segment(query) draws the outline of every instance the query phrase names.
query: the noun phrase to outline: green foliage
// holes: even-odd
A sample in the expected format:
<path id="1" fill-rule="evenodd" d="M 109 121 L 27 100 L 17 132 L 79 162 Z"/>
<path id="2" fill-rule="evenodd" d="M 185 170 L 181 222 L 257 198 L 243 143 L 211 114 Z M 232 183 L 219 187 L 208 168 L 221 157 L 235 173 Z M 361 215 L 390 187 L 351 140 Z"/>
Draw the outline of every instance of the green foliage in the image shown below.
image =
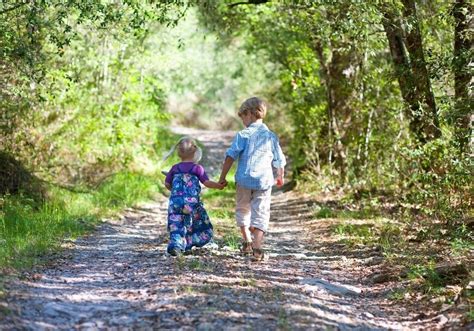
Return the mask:
<path id="1" fill-rule="evenodd" d="M 461 223 L 453 228 L 449 233 L 449 237 L 452 254 L 455 256 L 461 256 L 467 254 L 473 250 L 474 250 L 474 233 L 465 223 Z"/>
<path id="2" fill-rule="evenodd" d="M 322 207 L 316 212 L 315 216 L 318 218 L 329 218 L 334 216 L 334 213 L 332 209 L 327 207 Z"/>
<path id="3" fill-rule="evenodd" d="M 404 193 L 405 201 L 419 206 L 420 211 L 430 217 L 450 221 L 453 225 L 462 220 L 468 218 L 472 204 L 472 196 L 471 192 L 472 184 L 471 176 L 473 167 L 472 160 L 466 155 L 459 155 L 453 145 L 442 138 L 417 148 L 404 148 L 400 151 L 403 158 L 399 172 L 399 183 Z"/>
<path id="4" fill-rule="evenodd" d="M 152 164 L 157 164 L 156 152 L 161 152 L 168 135 L 166 129 L 170 118 L 165 109 L 167 98 L 166 86 L 160 76 L 153 70 L 149 60 L 154 54 L 146 49 L 144 42 L 150 30 L 156 31 L 175 24 L 189 6 L 181 1 L 159 1 L 152 4 L 139 0 L 128 1 L 122 7 L 107 1 L 95 0 L 86 2 L 70 2 L 52 5 L 55 1 L 45 1 L 12 5 L 0 4 L 3 21 L 0 25 L 0 44 L 2 48 L 2 82 L 1 87 L 0 144 L 26 166 L 50 181 L 73 184 L 97 184 L 104 177 L 125 168 L 153 172 Z M 141 51 L 146 55 L 136 57 L 136 51 Z"/>
<path id="5" fill-rule="evenodd" d="M 0 261 L 0 266 L 8 266 L 23 267 L 31 265 L 38 261 L 40 257 L 58 245 L 61 239 L 65 237 L 70 238 L 86 232 L 97 219 L 86 212 L 87 204 L 82 204 L 79 208 L 73 205 L 69 206 L 63 201 L 56 201 L 42 204 L 38 206 L 32 201 L 20 196 L 4 196 L 1 201 L 0 228 Z"/>
<path id="6" fill-rule="evenodd" d="M 391 300 L 400 301 L 404 300 L 405 298 L 405 294 L 408 292 L 405 290 L 398 289 L 390 292 L 389 297 Z"/>
<path id="7" fill-rule="evenodd" d="M 352 219 L 370 219 L 375 217 L 379 215 L 379 212 L 375 209 L 371 207 L 364 208 L 352 210 L 343 209 L 339 210 L 325 206 L 320 207 L 319 205 L 314 208 L 314 213 L 315 217 L 320 218 L 329 218 Z"/>
<path id="8" fill-rule="evenodd" d="M 186 265 L 186 269 L 189 270 L 202 271 L 207 272 L 211 272 L 215 270 L 215 265 L 212 263 L 207 262 L 209 261 L 203 261 L 198 258 L 192 258 L 194 257 L 185 259 Z M 188 291 L 188 290 L 186 291 L 192 294 L 193 290 L 192 288 Z"/>
<path id="9" fill-rule="evenodd" d="M 364 238 L 367 237 L 372 237 L 373 231 L 373 225 L 369 224 L 340 224 L 335 227 L 334 232 L 339 235 L 346 235 Z"/>
<path id="10" fill-rule="evenodd" d="M 278 329 L 283 330 L 291 330 L 290 323 L 288 320 L 288 314 L 285 309 L 283 307 L 279 309 L 278 315 L 277 326 L 278 324 Z"/>
<path id="11" fill-rule="evenodd" d="M 236 250 L 240 247 L 241 237 L 239 229 L 235 223 L 235 191 L 236 187 L 234 179 L 235 171 L 235 167 L 233 167 L 227 176 L 228 184 L 223 190 L 216 190 L 206 189 L 202 195 L 202 200 L 204 203 L 208 212 L 212 223 L 213 223 L 216 236 L 216 240 L 220 246 L 226 246 L 232 249 Z"/>
<path id="12" fill-rule="evenodd" d="M 21 195 L 5 195 L 0 200 L 0 263 L 0 267 L 11 266 L 19 268 L 27 267 L 38 262 L 47 253 L 59 248 L 64 239 L 74 238 L 91 230 L 100 218 L 115 212 L 127 206 L 131 206 L 141 201 L 148 200 L 158 189 L 155 178 L 125 171 L 114 176 L 100 186 L 98 190 L 87 193 L 74 193 L 55 187 L 50 187 L 48 200 L 40 203 Z"/>
<path id="13" fill-rule="evenodd" d="M 118 35 L 113 39 L 98 33 L 89 33 L 80 34 L 82 38 L 73 42 L 63 57 L 72 59 L 70 64 L 61 66 L 48 74 L 47 79 L 51 83 L 50 90 L 44 92 L 46 100 L 43 104 L 44 110 L 38 118 L 40 125 L 38 129 L 42 137 L 41 145 L 36 148 L 50 150 L 52 155 L 48 160 L 48 174 L 57 180 L 92 183 L 99 181 L 104 176 L 124 168 L 131 168 L 151 172 L 150 163 L 156 163 L 156 152 L 162 152 L 169 140 L 169 135 L 165 127 L 169 122 L 169 116 L 165 110 L 166 97 L 165 86 L 150 72 L 144 71 L 141 60 L 136 60 L 129 48 L 140 48 L 141 42 Z"/>
<path id="14" fill-rule="evenodd" d="M 9 194 L 24 194 L 36 201 L 40 201 L 44 199 L 46 191 L 44 183 L 27 169 L 10 154 L 0 151 L 0 195 Z"/>
<path id="15" fill-rule="evenodd" d="M 235 231 L 234 232 L 230 231 L 222 236 L 222 245 L 230 248 L 234 250 L 238 250 L 242 241 L 241 235 Z"/>
<path id="16" fill-rule="evenodd" d="M 214 190 L 206 190 L 203 195 L 203 201 L 205 202 L 209 201 L 209 203 L 214 207 L 209 210 L 209 215 L 213 218 L 217 218 L 227 220 L 233 220 L 235 215 L 234 209 L 235 209 L 235 182 L 230 182 L 228 186 L 224 190 L 220 191 Z"/>
<path id="17" fill-rule="evenodd" d="M 120 209 L 126 206 L 132 205 L 136 202 L 145 199 L 151 199 L 155 193 L 159 191 L 155 178 L 129 172 L 122 172 L 115 175 L 101 185 L 94 196 L 93 203 L 99 206 L 108 206 L 109 208 Z"/>
<path id="18" fill-rule="evenodd" d="M 85 30 L 91 31 L 91 35 L 99 31 L 113 36 L 122 31 L 138 37 L 148 29 L 147 23 L 153 19 L 163 24 L 174 24 L 186 9 L 187 5 L 180 1 L 159 1 L 152 4 L 141 0 L 131 0 L 122 5 L 118 5 L 112 2 L 103 0 L 57 2 L 53 0 L 29 2 L 1 2 L 0 7 L 0 14 L 2 18 L 0 22 L 1 76 L 1 105 L 3 110 L 0 125 L 0 130 L 24 129 L 24 125 L 34 123 L 30 121 L 31 115 L 36 113 L 37 108 L 44 99 L 41 87 L 50 88 L 50 83 L 46 77 L 50 71 L 55 69 L 57 62 L 64 64 L 61 60 L 50 62 L 57 55 L 63 55 L 74 40 L 81 39 Z M 81 77 L 68 76 L 73 80 Z"/>
<path id="19" fill-rule="evenodd" d="M 162 79 L 168 86 L 168 110 L 174 117 L 174 121 L 182 125 L 203 128 L 219 129 L 238 128 L 239 122 L 236 115 L 236 109 L 245 98 L 258 93 L 269 81 L 267 73 L 274 68 L 273 64 L 257 54 L 247 52 L 241 41 L 232 42 L 224 47 L 216 34 L 199 24 L 197 17 L 196 10 L 190 9 L 187 14 L 175 27 L 166 29 L 159 34 L 151 35 L 147 38 L 146 44 L 151 48 L 160 48 L 160 58 L 150 60 L 155 62 L 156 69 Z"/>
<path id="20" fill-rule="evenodd" d="M 381 248 L 382 252 L 388 256 L 394 250 L 398 250 L 403 245 L 404 239 L 402 235 L 402 230 L 400 225 L 394 224 L 387 220 L 379 219 L 372 221 L 366 218 L 366 223 L 353 223 L 349 220 L 336 225 L 332 227 L 332 232 L 340 237 L 341 241 L 351 246 L 356 244 L 371 245 L 375 245 Z M 365 217 L 361 217 L 361 219 L 365 219 Z"/>
<path id="21" fill-rule="evenodd" d="M 422 282 L 423 289 L 425 293 L 436 293 L 445 285 L 443 280 L 440 276 L 435 269 L 436 264 L 433 261 L 425 265 L 415 265 L 411 266 L 409 270 L 407 275 L 408 279 L 413 280 L 421 280 Z"/>
<path id="22" fill-rule="evenodd" d="M 455 256 L 458 255 L 462 255 L 474 250 L 474 244 L 472 239 L 468 238 L 469 239 L 459 238 L 454 238 L 450 243 L 452 251 Z"/>
<path id="23" fill-rule="evenodd" d="M 453 254 L 466 254 L 471 247 L 472 237 L 467 220 L 472 218 L 472 162 L 468 153 L 462 153 L 455 133 L 459 118 L 465 111 L 453 97 L 453 78 L 469 54 L 453 54 L 453 20 L 450 3 L 439 0 L 417 3 L 424 53 L 436 101 L 443 137 L 421 146 L 413 141 L 404 103 L 383 26 L 385 1 L 341 1 L 269 2 L 259 5 L 228 6 L 236 1 L 193 2 L 198 9 L 197 14 L 187 1 L 126 1 L 120 6 L 114 2 L 102 0 L 60 2 L 47 0 L 0 5 L 0 145 L 25 169 L 30 169 L 42 179 L 72 187 L 98 190 L 82 194 L 65 194 L 52 191 L 52 197 L 45 202 L 28 200 L 29 195 L 4 197 L 0 219 L 6 244 L 0 250 L 4 265 L 11 265 L 13 256 L 25 261 L 57 245 L 61 238 L 78 235 L 86 231 L 88 222 L 77 222 L 78 219 L 94 220 L 105 211 L 116 210 L 152 195 L 159 187 L 150 176 L 170 164 L 160 162 L 160 155 L 176 141 L 168 129 L 173 119 L 180 124 L 209 128 L 236 128 L 235 109 L 244 98 L 256 94 L 266 98 L 271 106 L 267 119 L 286 147 L 296 179 L 313 190 L 330 190 L 342 187 L 363 199 L 371 199 L 379 193 L 394 193 L 393 206 L 399 206 L 407 227 L 416 219 L 423 218 L 428 226 L 419 228 L 417 239 L 441 238 L 447 240 Z M 398 239 L 405 244 L 399 225 L 382 222 L 371 224 L 352 224 L 345 222 L 332 229 L 347 242 L 379 245 L 387 253 Z M 203 198 L 223 242 L 236 249 L 240 236 L 233 221 L 234 182 L 225 191 L 206 190 Z M 378 202 L 356 211 L 321 208 L 314 213 L 320 218 L 365 219 L 377 216 Z M 436 277 L 424 265 L 412 272 L 422 274 L 436 287 Z M 402 10 L 401 1 L 394 1 L 396 11 Z M 54 229 L 45 235 L 45 226 Z"/>
<path id="24" fill-rule="evenodd" d="M 474 321 L 474 310 L 471 309 L 466 315 L 467 315 L 467 321 L 470 322 Z"/>

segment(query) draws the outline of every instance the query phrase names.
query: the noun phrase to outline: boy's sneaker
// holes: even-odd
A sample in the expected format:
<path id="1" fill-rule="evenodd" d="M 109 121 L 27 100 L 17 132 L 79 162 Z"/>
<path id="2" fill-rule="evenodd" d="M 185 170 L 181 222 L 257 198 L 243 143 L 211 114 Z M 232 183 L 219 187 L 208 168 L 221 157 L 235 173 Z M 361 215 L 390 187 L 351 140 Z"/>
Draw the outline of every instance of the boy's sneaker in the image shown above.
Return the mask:
<path id="1" fill-rule="evenodd" d="M 264 251 L 265 250 L 261 249 L 254 248 L 252 253 L 253 255 L 253 261 L 260 262 L 258 261 L 263 261 L 265 257 Z"/>
<path id="2" fill-rule="evenodd" d="M 241 246 L 240 251 L 242 255 L 248 255 L 252 254 L 253 250 L 252 249 L 252 242 L 243 242 Z"/>

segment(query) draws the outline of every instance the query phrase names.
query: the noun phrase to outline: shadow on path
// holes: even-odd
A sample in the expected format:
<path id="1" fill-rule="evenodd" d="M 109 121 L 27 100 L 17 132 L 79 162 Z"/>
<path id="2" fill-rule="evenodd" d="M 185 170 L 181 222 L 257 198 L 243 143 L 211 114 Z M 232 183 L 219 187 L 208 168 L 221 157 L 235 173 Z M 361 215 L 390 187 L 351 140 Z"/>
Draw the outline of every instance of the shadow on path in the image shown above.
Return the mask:
<path id="1" fill-rule="evenodd" d="M 360 252 L 343 252 L 335 242 L 328 241 L 328 232 L 322 228 L 316 237 L 312 237 L 307 225 L 315 226 L 314 207 L 322 203 L 290 192 L 285 193 L 277 192 L 273 200 L 271 227 L 265 246 L 270 260 L 257 264 L 231 250 L 200 250 L 196 255 L 174 258 L 165 255 L 167 201 L 162 200 L 125 211 L 119 220 L 107 220 L 91 235 L 78 240 L 57 259 L 54 266 L 39 270 L 29 279 L 17 280 L 8 284 L 9 295 L 7 299 L 9 314 L 0 315 L 0 329 L 17 330 L 92 329 L 123 328 L 212 330 L 216 329 L 295 330 L 359 329 L 367 330 L 439 328 L 443 322 L 443 315 L 419 321 L 416 313 L 407 311 L 401 306 L 395 306 L 382 294 L 383 288 L 366 284 L 364 277 L 368 274 L 360 259 Z M 221 166 L 223 152 L 230 143 L 233 133 L 178 129 L 180 133 L 196 136 L 204 144 L 204 163 L 214 174 Z M 367 251 L 363 255 L 378 253 Z"/>

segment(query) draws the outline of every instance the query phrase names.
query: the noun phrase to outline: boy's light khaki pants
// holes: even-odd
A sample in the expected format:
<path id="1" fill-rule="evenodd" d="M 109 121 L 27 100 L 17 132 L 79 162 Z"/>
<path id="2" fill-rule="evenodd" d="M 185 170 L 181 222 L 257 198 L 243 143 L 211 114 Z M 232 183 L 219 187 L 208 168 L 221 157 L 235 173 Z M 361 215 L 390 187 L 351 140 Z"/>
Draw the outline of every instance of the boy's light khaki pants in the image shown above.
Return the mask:
<path id="1" fill-rule="evenodd" d="M 257 228 L 267 233 L 270 216 L 271 194 L 271 188 L 264 190 L 253 190 L 241 187 L 237 184 L 236 193 L 236 220 L 238 226 L 253 227 Z"/>

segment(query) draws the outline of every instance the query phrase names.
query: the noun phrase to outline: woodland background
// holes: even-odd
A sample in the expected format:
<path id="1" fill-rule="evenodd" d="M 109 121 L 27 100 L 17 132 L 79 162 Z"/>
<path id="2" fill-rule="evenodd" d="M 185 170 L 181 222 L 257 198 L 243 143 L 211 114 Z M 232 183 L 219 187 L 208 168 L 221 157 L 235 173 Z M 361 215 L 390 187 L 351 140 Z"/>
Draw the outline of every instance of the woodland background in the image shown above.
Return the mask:
<path id="1" fill-rule="evenodd" d="M 395 0 L 235 1 L 53 0 L 1 1 L 0 7 L 0 268 L 26 268 L 39 261 L 42 255 L 58 246 L 62 238 L 79 235 L 91 229 L 100 218 L 146 198 L 152 198 L 163 189 L 161 156 L 177 139 L 170 131 L 171 124 L 218 130 L 239 130 L 236 108 L 247 97 L 258 94 L 271 105 L 267 122 L 277 132 L 292 163 L 287 173 L 295 190 L 336 195 L 352 216 L 389 214 L 400 223 L 391 227 L 373 228 L 340 227 L 334 230 L 356 242 L 377 241 L 390 257 L 406 250 L 431 247 L 409 263 L 414 278 L 422 279 L 426 290 L 447 285 L 439 261 L 462 261 L 447 264 L 461 283 L 467 281 L 472 260 L 472 136 L 473 6 L 469 0 Z M 337 212 L 328 209 L 316 211 L 316 217 L 329 217 Z"/>

